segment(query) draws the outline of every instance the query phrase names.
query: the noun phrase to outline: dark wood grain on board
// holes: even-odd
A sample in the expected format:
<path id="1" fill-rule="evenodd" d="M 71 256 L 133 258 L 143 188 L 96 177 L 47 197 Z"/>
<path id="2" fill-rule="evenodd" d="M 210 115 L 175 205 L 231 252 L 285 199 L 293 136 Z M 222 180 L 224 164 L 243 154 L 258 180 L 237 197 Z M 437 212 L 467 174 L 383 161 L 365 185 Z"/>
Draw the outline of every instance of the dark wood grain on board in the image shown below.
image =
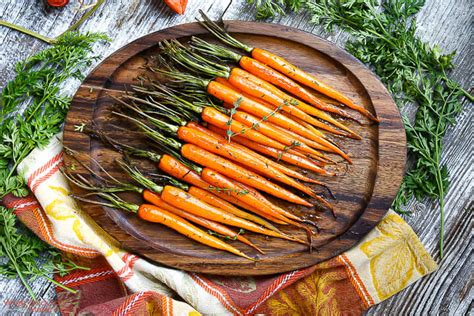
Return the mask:
<path id="1" fill-rule="evenodd" d="M 274 238 L 268 239 L 260 235 L 249 233 L 244 234 L 267 253 L 262 256 L 249 248 L 234 241 L 229 243 L 260 260 L 253 262 L 196 243 L 161 225 L 144 222 L 135 215 L 118 210 L 86 204 L 82 206 L 109 234 L 119 241 L 124 248 L 158 262 L 184 270 L 225 275 L 260 275 L 277 273 L 309 266 L 332 257 L 352 247 L 375 226 L 387 211 L 400 185 L 405 166 L 406 152 L 405 134 L 398 110 L 386 89 L 373 73 L 353 57 L 330 42 L 305 32 L 279 25 L 237 21 L 227 21 L 226 25 L 231 33 L 245 42 L 274 52 L 309 72 L 318 74 L 321 79 L 340 90 L 357 102 L 374 112 L 381 121 L 377 126 L 358 116 L 363 122 L 362 126 L 350 121 L 344 122 L 364 137 L 361 141 L 333 138 L 352 156 L 354 163 L 338 177 L 330 178 L 308 173 L 308 176 L 327 182 L 336 198 L 334 202 L 337 218 L 333 218 L 330 212 L 305 208 L 274 200 L 278 204 L 303 216 L 313 218 L 317 213 L 321 232 L 313 237 L 317 249 L 310 253 L 305 246 Z M 161 40 L 175 38 L 186 41 L 191 35 L 199 35 L 208 40 L 213 40 L 196 22 L 173 27 L 147 35 L 129 44 L 111 55 L 94 70 L 84 81 L 74 97 L 66 122 L 64 133 L 64 144 L 77 152 L 77 158 L 87 162 L 86 155 L 91 155 L 120 180 L 131 181 L 119 170 L 114 162 L 120 155 L 101 143 L 75 130 L 75 125 L 94 122 L 101 129 L 122 142 L 150 148 L 150 142 L 138 135 L 129 122 L 118 118 L 111 113 L 114 103 L 109 94 L 119 94 L 135 82 L 137 76 L 146 72 L 143 67 L 158 52 L 157 45 Z M 134 161 L 144 172 L 156 172 L 155 166 L 148 161 Z M 76 164 L 76 173 L 89 174 L 68 156 L 65 164 Z M 129 194 L 122 197 L 138 203 L 142 200 L 139 196 Z M 290 232 L 304 238 L 304 232 L 282 227 L 283 231 Z M 322 188 L 311 185 L 317 191 L 325 193 Z M 75 193 L 83 193 L 77 188 L 73 188 Z"/>

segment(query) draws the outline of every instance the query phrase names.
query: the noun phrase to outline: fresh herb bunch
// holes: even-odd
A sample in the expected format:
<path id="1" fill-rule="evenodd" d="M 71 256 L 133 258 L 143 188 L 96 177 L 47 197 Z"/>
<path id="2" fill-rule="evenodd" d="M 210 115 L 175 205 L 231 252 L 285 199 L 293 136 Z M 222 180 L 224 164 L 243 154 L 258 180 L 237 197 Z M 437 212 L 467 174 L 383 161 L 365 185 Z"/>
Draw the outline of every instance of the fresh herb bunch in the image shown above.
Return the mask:
<path id="1" fill-rule="evenodd" d="M 44 278 L 56 285 L 68 291 L 75 292 L 49 277 L 50 273 L 58 273 L 62 276 L 75 269 L 86 269 L 78 266 L 71 261 L 63 261 L 59 252 L 47 244 L 41 241 L 24 227 L 22 227 L 21 231 L 17 228 L 16 217 L 9 209 L 0 206 L 0 257 L 6 258 L 0 265 L 0 274 L 4 276 L 12 278 L 19 277 L 33 299 L 37 298 L 28 283 L 40 277 Z M 40 254 L 48 253 L 49 257 L 39 262 Z"/>
<path id="2" fill-rule="evenodd" d="M 15 70 L 17 74 L 15 78 L 6 85 L 0 96 L 0 136 L 2 141 L 0 145 L 0 198 L 9 193 L 13 193 L 17 196 L 25 196 L 27 192 L 22 176 L 16 174 L 16 169 L 20 162 L 35 148 L 45 146 L 53 135 L 59 131 L 69 107 L 70 97 L 60 93 L 61 86 L 68 78 L 82 79 L 81 69 L 91 65 L 97 58 L 88 56 L 92 49 L 92 45 L 99 40 L 107 39 L 105 35 L 100 33 L 93 33 L 83 34 L 76 32 L 69 32 L 58 38 L 54 45 L 27 59 L 17 64 Z"/>
<path id="3" fill-rule="evenodd" d="M 393 205 L 395 211 L 402 212 L 402 207 L 413 197 L 419 200 L 427 197 L 440 200 L 440 256 L 444 251 L 444 199 L 449 185 L 447 168 L 441 165 L 442 139 L 448 127 L 455 123 L 455 117 L 462 109 L 461 101 L 463 96 L 472 102 L 473 97 L 447 76 L 447 72 L 454 68 L 452 61 L 454 53 L 443 55 L 439 47 L 423 42 L 416 34 L 416 22 L 413 16 L 424 6 L 424 0 L 389 0 L 380 2 L 373 0 L 302 0 L 300 4 L 309 14 L 313 23 L 321 24 L 330 32 L 336 26 L 352 35 L 352 39 L 345 45 L 348 51 L 375 71 L 395 98 L 397 103 L 401 107 L 408 103 L 415 103 L 418 107 L 414 121 L 404 118 L 409 151 L 415 162 L 406 175 Z M 271 16 L 282 14 L 277 10 L 268 10 L 266 15 Z M 256 9 L 271 8 L 267 5 Z"/>
<path id="4" fill-rule="evenodd" d="M 255 5 L 256 9 L 257 9 L 256 14 L 256 19 L 262 19 L 273 18 L 277 16 L 285 14 L 286 10 L 290 10 L 296 12 L 302 7 L 304 0 L 247 0 L 247 3 L 251 5 Z"/>
<path id="5" fill-rule="evenodd" d="M 16 65 L 16 77 L 5 86 L 0 96 L 0 199 L 10 192 L 16 196 L 26 196 L 28 192 L 23 176 L 16 171 L 19 164 L 34 148 L 43 148 L 60 129 L 70 104 L 70 97 L 60 92 L 65 81 L 72 78 L 82 79 L 81 70 L 91 65 L 97 58 L 88 56 L 95 42 L 108 39 L 103 33 L 89 33 L 67 32 L 54 40 L 54 45 Z M 57 285 L 69 290 L 52 279 L 48 275 L 53 272 L 64 274 L 79 267 L 69 261 L 62 262 L 60 252 L 52 248 L 25 229 L 17 230 L 16 225 L 22 225 L 17 222 L 12 210 L 0 206 L 0 257 L 4 263 L 0 266 L 0 274 L 9 277 L 19 276 L 31 296 L 35 297 L 28 282 L 40 277 L 44 278 Z M 46 255 L 39 261 L 40 253 Z"/>

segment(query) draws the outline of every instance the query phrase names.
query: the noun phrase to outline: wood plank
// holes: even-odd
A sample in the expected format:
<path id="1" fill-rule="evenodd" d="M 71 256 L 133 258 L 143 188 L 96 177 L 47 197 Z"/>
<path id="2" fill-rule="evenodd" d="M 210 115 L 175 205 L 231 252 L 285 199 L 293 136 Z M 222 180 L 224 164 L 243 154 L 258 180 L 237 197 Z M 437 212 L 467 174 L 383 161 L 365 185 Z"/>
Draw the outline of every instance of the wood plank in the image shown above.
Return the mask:
<path id="1" fill-rule="evenodd" d="M 190 1 L 188 11 L 185 16 L 173 16 L 161 1 L 118 0 L 105 4 L 80 30 L 103 30 L 113 37 L 113 44 L 99 45 L 96 50 L 105 56 L 134 39 L 144 35 L 179 23 L 192 22 L 197 14 L 198 7 L 202 9 L 213 19 L 218 19 L 230 1 Z M 444 313 L 449 306 L 448 314 L 461 315 L 472 313 L 472 282 L 466 277 L 472 270 L 472 252 L 456 253 L 463 261 L 462 268 L 458 270 L 450 270 L 456 263 L 447 260 L 443 261 L 440 270 L 416 283 L 400 293 L 371 309 L 368 314 L 388 314 L 403 315 L 440 314 L 442 304 Z M 473 51 L 471 43 L 471 34 L 472 4 L 470 0 L 427 0 L 417 20 L 422 38 L 432 43 L 438 43 L 445 51 L 458 50 L 455 62 L 458 67 L 451 75 L 467 89 L 472 83 Z M 442 158 L 450 170 L 452 183 L 447 198 L 447 238 L 452 238 L 446 249 L 449 253 L 457 243 L 468 243 L 473 234 L 467 230 L 457 233 L 452 229 L 463 213 L 472 209 L 473 186 L 472 153 L 474 149 L 472 142 L 472 106 L 465 103 L 464 111 L 459 117 L 457 126 L 449 130 L 445 139 L 445 152 Z M 46 13 L 39 3 L 26 0 L 0 1 L 0 17 L 27 27 L 46 35 L 57 34 L 66 29 L 76 15 L 77 3 L 72 2 L 63 10 Z M 45 47 L 41 42 L 0 27 L 0 87 L 14 76 L 14 63 Z M 410 202 L 406 209 L 415 211 L 413 215 L 405 217 L 431 253 L 436 256 L 439 227 L 438 207 L 430 201 Z M 339 31 L 329 34 L 325 32 L 318 26 L 310 24 L 307 14 L 301 14 L 275 19 L 274 22 L 302 29 L 330 40 L 342 46 L 347 37 Z M 228 19 L 254 20 L 254 13 L 244 4 L 245 0 L 234 0 L 223 18 Z M 29 297 L 16 280 L 6 281 L 1 280 L 0 285 L 0 292 L 5 293 L 2 299 L 24 299 Z M 54 295 L 54 288 L 49 287 L 45 299 L 50 300 Z M 79 83 L 70 84 L 68 91 L 73 94 Z M 442 277 L 449 274 L 450 278 L 444 284 L 438 283 Z M 427 290 L 426 286 L 431 283 L 437 285 Z M 7 287 L 10 283 L 19 285 Z M 83 2 L 92 4 L 92 0 Z"/>

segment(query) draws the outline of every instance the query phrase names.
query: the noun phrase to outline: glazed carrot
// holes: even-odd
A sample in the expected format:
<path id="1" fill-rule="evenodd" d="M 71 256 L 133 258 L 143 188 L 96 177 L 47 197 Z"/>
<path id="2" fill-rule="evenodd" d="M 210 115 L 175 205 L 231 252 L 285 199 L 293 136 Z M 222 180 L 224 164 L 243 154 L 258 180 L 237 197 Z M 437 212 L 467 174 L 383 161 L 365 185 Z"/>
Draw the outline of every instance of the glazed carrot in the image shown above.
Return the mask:
<path id="1" fill-rule="evenodd" d="M 271 67 L 300 83 L 314 89 L 319 92 L 330 97 L 363 114 L 372 120 L 377 122 L 380 121 L 367 110 L 361 106 L 356 104 L 351 100 L 340 92 L 323 83 L 315 77 L 305 72 L 281 57 L 265 50 L 248 46 L 229 35 L 224 29 L 206 17 L 204 13 L 200 11 L 204 21 L 199 21 L 201 25 L 218 38 L 225 43 L 231 46 L 245 51 L 251 54 L 252 57 L 262 63 Z"/>
<path id="2" fill-rule="evenodd" d="M 250 147 L 237 143 L 233 142 L 232 145 L 242 150 L 247 152 L 257 158 L 262 160 L 265 163 L 270 165 L 284 173 L 288 175 L 298 179 L 306 182 L 317 183 L 319 184 L 319 181 L 314 180 L 307 177 L 293 170 L 271 160 L 249 149 Z M 226 139 L 226 131 L 219 129 L 219 134 L 194 122 L 189 122 L 186 126 L 197 130 L 207 134 L 220 140 L 225 141 Z M 316 163 L 308 160 L 315 167 L 320 169 Z M 285 152 L 280 151 L 282 155 Z M 253 141 L 249 143 L 255 144 Z M 269 147 L 261 145 L 265 148 Z M 207 127 L 213 126 L 212 124 Z M 273 158 L 279 158 L 277 156 Z M 261 144 L 256 144 L 259 146 Z M 279 151 L 275 150 L 277 153 Z"/>
<path id="3" fill-rule="evenodd" d="M 162 224 L 176 231 L 185 236 L 198 242 L 214 248 L 224 250 L 251 260 L 256 260 L 246 255 L 237 249 L 227 244 L 219 239 L 208 234 L 190 223 L 184 219 L 174 214 L 164 210 L 154 205 L 142 204 L 138 210 L 138 216 L 147 221 Z"/>
<path id="4" fill-rule="evenodd" d="M 158 168 L 168 174 L 180 180 L 184 181 L 202 189 L 209 191 L 214 194 L 227 201 L 253 212 L 260 207 L 258 206 L 252 206 L 244 202 L 243 198 L 239 196 L 235 197 L 222 192 L 210 189 L 211 185 L 209 183 L 202 179 L 200 175 L 171 156 L 164 154 L 158 163 Z M 260 218 L 239 210 L 240 209 L 236 209 L 231 212 L 229 208 L 225 209 L 235 215 L 254 222 L 272 230 L 278 231 L 279 230 L 266 221 Z"/>
<path id="5" fill-rule="evenodd" d="M 180 139 L 221 156 L 228 159 L 233 160 L 244 166 L 249 167 L 261 174 L 289 185 L 313 197 L 317 196 L 310 188 L 305 186 L 291 178 L 277 169 L 245 151 L 226 142 L 227 141 L 220 140 L 201 132 L 187 127 L 180 127 L 177 134 Z"/>
<path id="6" fill-rule="evenodd" d="M 187 191 L 190 193 L 194 196 L 213 206 L 217 207 L 224 210 L 228 210 L 225 207 L 224 209 L 218 199 L 215 199 L 213 194 L 208 193 L 210 192 L 198 188 L 193 186 Z M 230 213 L 237 216 L 245 219 L 249 219 L 248 216 L 239 216 L 239 213 L 229 212 Z M 271 218 L 272 221 L 275 221 L 280 224 L 285 224 L 287 223 L 281 221 L 274 218 Z M 257 211 L 256 214 L 260 215 L 261 216 L 268 217 L 268 215 L 262 212 Z M 225 195 L 229 196 L 224 190 L 222 193 Z M 214 187 L 210 186 L 210 190 L 214 190 Z M 275 229 L 271 230 L 277 231 L 279 231 Z"/>
<path id="7" fill-rule="evenodd" d="M 309 108 L 313 115 L 317 115 L 321 119 L 325 118 L 337 123 L 332 117 L 314 108 L 302 103 L 299 103 L 291 97 L 285 98 L 286 94 L 274 86 L 243 70 L 238 68 L 230 68 L 226 66 L 214 63 L 195 53 L 190 51 L 177 41 L 162 41 L 163 51 L 167 53 L 168 57 L 178 64 L 194 71 L 215 77 L 223 77 L 228 79 L 230 83 L 245 92 L 256 97 L 264 99 L 273 105 L 272 109 L 276 108 L 300 118 L 313 125 L 326 130 L 337 135 L 348 136 L 347 134 L 336 129 L 314 118 L 300 108 Z"/>
<path id="8" fill-rule="evenodd" d="M 314 76 L 308 73 L 307 73 L 290 63 L 286 60 L 272 53 L 262 49 L 254 48 L 251 53 L 252 57 L 269 66 L 277 70 L 291 78 L 323 94 L 340 102 L 350 108 L 359 112 L 374 121 L 379 122 L 377 118 L 367 110 L 361 106 L 356 104 L 350 99 L 335 89 L 325 84 Z"/>
<path id="9" fill-rule="evenodd" d="M 172 138 L 166 137 L 151 128 L 142 122 L 136 119 L 117 112 L 112 112 L 116 115 L 127 118 L 134 122 L 141 130 L 146 135 L 164 148 L 170 147 L 168 150 L 175 150 L 179 151 L 183 157 L 203 166 L 209 167 L 216 170 L 233 179 L 257 188 L 275 196 L 289 201 L 295 203 L 307 206 L 312 206 L 310 203 L 287 190 L 267 180 L 259 175 L 236 164 L 199 147 L 191 144 L 183 144 Z M 281 179 L 287 181 L 293 181 L 296 185 L 300 184 L 280 172 Z M 312 193 L 316 199 L 316 195 L 306 187 L 302 186 L 301 190 L 310 195 Z M 158 121 L 160 125 L 165 123 Z M 218 150 L 219 146 L 214 149 Z"/>
<path id="10" fill-rule="evenodd" d="M 257 102 L 230 88 L 215 81 L 211 81 L 198 78 L 189 74 L 180 73 L 175 71 L 167 71 L 160 69 L 154 69 L 158 72 L 167 76 L 172 79 L 178 80 L 181 82 L 189 82 L 195 85 L 203 88 L 207 90 L 207 92 L 225 103 L 236 104 L 238 101 L 239 108 L 248 113 L 256 116 L 262 118 L 263 121 L 270 121 L 282 127 L 293 131 L 301 135 L 311 139 L 323 145 L 332 149 L 338 154 L 344 157 L 345 153 L 323 137 L 317 135 L 288 117 L 279 113 L 280 107 L 272 110 L 259 102 Z M 202 110 L 198 110 L 200 114 Z"/>
<path id="11" fill-rule="evenodd" d="M 270 103 L 276 106 L 284 104 L 283 110 L 288 109 L 287 112 L 311 124 L 316 127 L 323 129 L 335 134 L 353 137 L 351 138 L 361 139 L 361 137 L 350 129 L 327 114 L 297 99 L 290 96 L 271 84 L 239 68 L 233 68 L 228 79 L 230 83 L 242 89 L 245 88 L 245 91 Z M 308 114 L 326 121 L 349 133 L 349 134 L 342 133 L 323 123 L 307 115 Z M 293 106 L 295 109 L 288 106 L 289 105 Z M 297 111 L 296 109 L 300 109 L 302 111 Z"/>
<path id="12" fill-rule="evenodd" d="M 104 133 L 95 131 L 92 133 L 88 132 L 91 137 L 96 137 L 107 143 L 119 152 L 123 152 L 132 155 L 148 159 L 156 163 L 158 168 L 177 179 L 181 180 L 205 190 L 206 190 L 222 199 L 259 215 L 265 215 L 260 211 L 261 207 L 260 202 L 256 200 L 253 206 L 245 203 L 246 199 L 238 195 L 236 197 L 212 189 L 210 184 L 203 180 L 198 173 L 202 173 L 203 168 L 190 164 L 186 165 L 177 159 L 167 154 L 161 155 L 153 152 L 140 149 L 121 143 L 109 137 Z M 254 222 L 272 230 L 279 232 L 277 228 L 267 221 L 259 217 L 232 207 L 232 204 L 224 209 L 235 215 Z M 263 216 L 276 223 L 285 224 L 281 221 L 270 216 Z"/>
<path id="13" fill-rule="evenodd" d="M 241 228 L 258 233 L 266 235 L 302 243 L 306 243 L 299 239 L 269 230 L 261 227 L 251 222 L 222 211 L 194 197 L 188 193 L 178 188 L 166 185 L 161 195 L 163 200 L 181 209 L 191 213 L 214 221 Z"/>
<path id="14" fill-rule="evenodd" d="M 295 203 L 311 207 L 313 205 L 285 189 L 267 180 L 255 173 L 245 169 L 219 156 L 213 154 L 201 148 L 191 144 L 186 144 L 181 147 L 181 152 L 184 157 L 194 162 L 215 170 L 233 179 L 266 192 L 282 199 Z"/>
<path id="15" fill-rule="evenodd" d="M 249 114 L 253 114 L 259 117 L 263 117 L 267 120 L 283 128 L 315 141 L 324 146 L 330 148 L 350 162 L 350 159 L 344 152 L 327 140 L 321 137 L 316 135 L 305 127 L 291 119 L 277 112 L 272 111 L 263 105 L 247 98 L 241 94 L 217 82 L 213 81 L 208 84 L 208 92 L 215 97 L 227 103 L 233 104 L 239 100 L 240 108 L 249 113 Z"/>
<path id="16" fill-rule="evenodd" d="M 239 111 L 235 111 L 235 120 L 222 113 L 211 107 L 205 107 L 201 114 L 201 118 L 206 122 L 226 130 L 230 130 L 233 135 L 240 135 L 256 142 L 260 144 L 282 150 L 294 152 L 296 151 L 292 148 L 299 142 L 295 139 L 285 135 L 281 138 L 269 124 L 263 124 L 257 119 L 249 114 Z M 304 145 L 303 144 L 301 150 L 311 154 L 318 155 L 317 151 Z M 231 139 L 234 136 L 230 136 Z"/>
<path id="17" fill-rule="evenodd" d="M 255 249 L 261 253 L 265 253 L 263 251 L 251 242 L 246 238 L 241 235 L 236 233 L 229 228 L 221 224 L 189 213 L 175 207 L 162 200 L 159 194 L 153 192 L 148 190 L 144 190 L 143 194 L 143 198 L 148 202 L 167 211 L 171 212 L 181 217 L 213 231 L 215 232 L 231 238 L 236 239 L 246 244 Z"/>
<path id="18" fill-rule="evenodd" d="M 202 176 L 206 181 L 211 184 L 216 188 L 225 188 L 227 194 L 234 196 L 240 195 L 246 200 L 248 204 L 255 205 L 259 205 L 259 209 L 263 212 L 278 219 L 288 223 L 288 219 L 286 215 L 293 219 L 297 220 L 301 220 L 296 216 L 277 207 L 267 200 L 261 198 L 260 194 L 252 189 L 241 185 L 238 185 L 230 179 L 225 177 L 211 169 L 205 168 L 203 171 Z M 245 192 L 245 194 L 239 193 L 243 191 Z"/>
<path id="19" fill-rule="evenodd" d="M 305 169 L 319 173 L 323 175 L 334 176 L 335 174 L 317 166 L 313 161 L 304 158 L 299 156 L 294 155 L 290 153 L 278 150 L 271 147 L 265 146 L 251 141 L 241 136 L 234 136 L 233 139 L 236 142 L 261 153 L 277 159 L 280 159 L 284 161 Z M 208 128 L 212 131 L 217 133 L 225 137 L 226 133 L 224 130 L 212 125 L 209 125 Z"/>
<path id="20" fill-rule="evenodd" d="M 318 98 L 312 93 L 288 77 L 268 66 L 251 57 L 241 55 L 222 46 L 209 43 L 197 37 L 191 37 L 191 47 L 196 50 L 208 55 L 239 63 L 240 67 L 252 74 L 294 95 L 307 102 L 318 109 L 336 114 L 349 119 L 355 120 L 351 115 L 342 109 L 328 104 Z"/>

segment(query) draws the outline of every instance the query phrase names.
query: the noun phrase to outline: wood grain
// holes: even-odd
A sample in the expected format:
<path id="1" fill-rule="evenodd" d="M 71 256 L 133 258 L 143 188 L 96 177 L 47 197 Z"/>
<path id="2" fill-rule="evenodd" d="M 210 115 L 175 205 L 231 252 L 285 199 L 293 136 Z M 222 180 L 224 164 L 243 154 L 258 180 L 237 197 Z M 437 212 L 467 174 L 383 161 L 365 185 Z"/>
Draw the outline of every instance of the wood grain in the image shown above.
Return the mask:
<path id="1" fill-rule="evenodd" d="M 466 277 L 472 273 L 472 229 L 458 230 L 458 223 L 466 221 L 465 214 L 473 208 L 472 202 L 474 197 L 472 121 L 474 107 L 465 101 L 463 112 L 458 116 L 456 127 L 449 130 L 445 138 L 443 160 L 450 172 L 451 185 L 446 198 L 446 238 L 450 241 L 446 245 L 448 260 L 443 260 L 438 271 L 422 279 L 396 295 L 371 308 L 366 314 L 373 315 L 472 315 L 474 294 L 472 278 Z M 192 22 L 200 8 L 212 19 L 218 19 L 230 1 L 214 0 L 189 1 L 187 15 L 179 16 L 171 14 L 162 1 L 150 0 L 114 0 L 99 9 L 80 30 L 84 31 L 101 30 L 113 38 L 113 43 L 97 45 L 95 51 L 106 56 L 132 40 L 151 32 L 182 23 Z M 472 2 L 468 0 L 428 0 L 417 17 L 418 32 L 423 40 L 439 45 L 444 52 L 458 51 L 454 61 L 457 67 L 449 76 L 469 89 L 473 78 L 472 13 Z M 40 5 L 41 1 L 17 0 L 0 1 L 0 17 L 46 35 L 54 36 L 63 31 L 79 18 L 78 2 L 71 2 L 65 9 L 46 12 Z M 30 37 L 0 27 L 0 86 L 4 86 L 6 82 L 14 77 L 14 64 L 46 46 Z M 430 253 L 438 259 L 439 210 L 437 204 L 427 200 L 419 202 L 413 200 L 406 206 L 413 214 L 403 217 L 413 228 Z M 274 19 L 274 23 L 298 28 L 323 37 L 343 47 L 348 37 L 342 32 L 327 33 L 320 26 L 310 23 L 309 15 L 302 13 Z M 0 302 L 13 301 L 30 302 L 28 293 L 18 280 L 4 280 L 0 281 Z M 234 0 L 223 18 L 243 20 L 254 20 L 254 14 L 242 0 Z M 50 302 L 54 307 L 55 288 L 40 279 L 33 283 L 34 290 L 42 300 Z M 28 311 L 32 309 L 12 307 L 7 304 L 0 304 L 0 313 Z M 65 92 L 74 93 L 80 82 L 72 81 L 65 88 Z M 417 108 L 408 105 L 402 112 L 411 116 Z M 85 0 L 84 4 L 91 4 L 95 0 Z"/>
<path id="2" fill-rule="evenodd" d="M 258 275 L 279 273 L 309 266 L 332 257 L 351 247 L 375 226 L 388 209 L 397 191 L 403 175 L 406 153 L 405 134 L 397 107 L 384 87 L 368 69 L 347 53 L 326 41 L 307 33 L 279 25 L 236 21 L 229 21 L 225 23 L 229 31 L 246 43 L 267 49 L 276 53 L 309 72 L 316 73 L 324 81 L 342 91 L 358 103 L 375 112 L 382 122 L 378 125 L 365 120 L 362 125 L 347 121 L 363 137 L 363 141 L 336 139 L 350 154 L 354 162 L 343 175 L 335 178 L 317 177 L 329 185 L 338 200 L 335 209 L 338 218 L 333 218 L 329 211 L 323 213 L 278 201 L 274 202 L 303 216 L 321 215 L 322 219 L 318 221 L 322 231 L 314 237 L 315 251 L 310 253 L 305 246 L 274 238 L 270 241 L 261 235 L 246 233 L 253 242 L 265 251 L 265 255 L 259 255 L 236 242 L 231 243 L 260 260 L 254 263 L 195 243 L 165 227 L 140 220 L 133 214 L 127 214 L 119 210 L 88 205 L 83 207 L 108 233 L 114 237 L 127 249 L 169 266 L 191 271 L 227 275 Z M 163 39 L 176 38 L 186 41 L 190 36 L 205 33 L 200 36 L 212 40 L 196 22 L 177 26 L 150 34 L 133 42 L 111 55 L 86 78 L 73 99 L 66 121 L 63 143 L 76 151 L 84 162 L 89 154 L 120 180 L 130 181 L 124 173 L 118 170 L 113 159 L 120 156 L 102 143 L 74 130 L 76 125 L 94 123 L 111 137 L 136 146 L 146 144 L 147 140 L 132 130 L 129 122 L 111 114 L 115 101 L 108 95 L 119 90 L 129 89 L 129 85 L 134 83 L 136 77 L 144 72 L 143 68 L 157 53 L 157 43 Z M 300 229 L 281 228 L 286 232 L 305 238 L 305 233 Z M 156 172 L 156 167 L 140 160 L 140 165 L 147 171 Z M 87 171 L 76 167 L 75 173 L 89 175 Z M 67 164 L 78 164 L 70 157 L 65 160 Z M 136 196 L 134 200 L 138 205 L 142 200 Z"/>

